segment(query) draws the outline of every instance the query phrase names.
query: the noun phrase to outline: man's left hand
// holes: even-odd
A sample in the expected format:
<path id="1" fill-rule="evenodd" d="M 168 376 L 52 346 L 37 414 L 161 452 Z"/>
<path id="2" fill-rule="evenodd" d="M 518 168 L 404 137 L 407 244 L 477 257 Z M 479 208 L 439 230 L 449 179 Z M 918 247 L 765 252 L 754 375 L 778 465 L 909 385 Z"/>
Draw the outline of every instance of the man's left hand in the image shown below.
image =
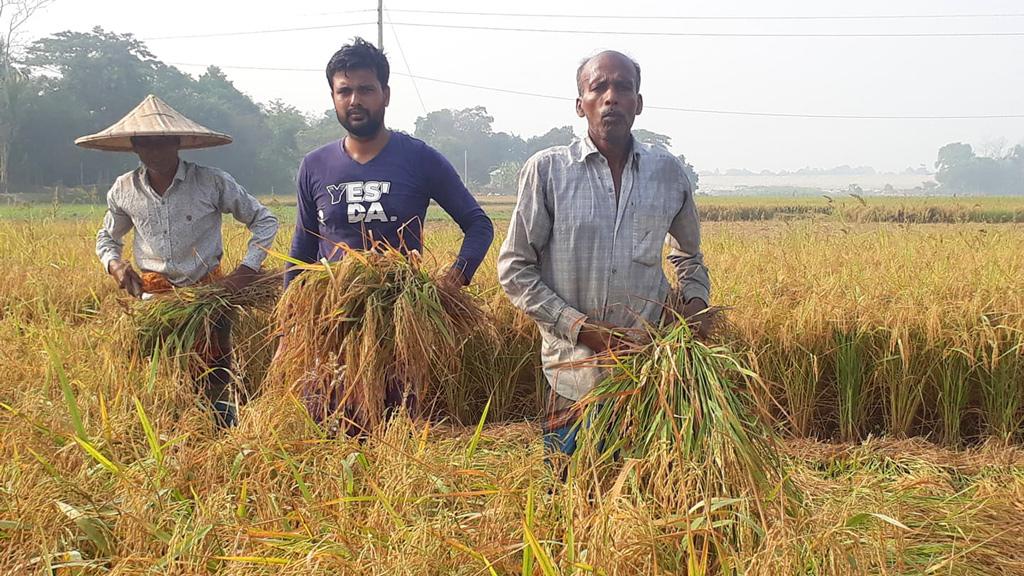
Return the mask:
<path id="1" fill-rule="evenodd" d="M 249 286 L 261 277 L 260 272 L 244 265 L 239 265 L 232 273 L 217 283 L 222 286 L 230 292 L 237 292 Z"/>
<path id="2" fill-rule="evenodd" d="M 703 299 L 694 297 L 690 299 L 684 304 L 682 312 L 683 316 L 689 324 L 695 335 L 700 338 L 706 338 L 712 331 L 715 318 L 715 312 L 709 308 L 708 304 Z"/>
<path id="3" fill-rule="evenodd" d="M 454 266 L 450 268 L 441 276 L 437 280 L 438 285 L 447 290 L 456 291 L 467 285 L 463 272 Z"/>

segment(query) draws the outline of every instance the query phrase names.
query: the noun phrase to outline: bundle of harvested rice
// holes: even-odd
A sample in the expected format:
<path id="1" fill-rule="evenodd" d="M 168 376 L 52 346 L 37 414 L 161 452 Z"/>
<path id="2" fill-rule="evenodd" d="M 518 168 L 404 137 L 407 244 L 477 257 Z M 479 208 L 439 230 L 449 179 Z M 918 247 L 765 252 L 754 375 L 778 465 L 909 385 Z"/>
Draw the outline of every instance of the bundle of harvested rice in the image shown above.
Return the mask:
<path id="1" fill-rule="evenodd" d="M 628 497 L 653 501 L 679 512 L 679 527 L 695 573 L 742 574 L 745 568 L 732 562 L 742 550 L 759 549 L 771 523 L 769 510 L 780 510 L 787 514 L 799 512 L 800 494 L 784 473 L 772 431 L 754 418 L 753 405 L 746 400 L 743 388 L 758 379 L 724 346 L 710 346 L 694 338 L 690 329 L 682 319 L 671 327 L 651 330 L 652 341 L 625 355 L 608 354 L 609 376 L 585 397 L 579 444 L 573 464 L 582 477 L 596 479 L 595 490 L 604 491 L 612 477 L 609 502 L 628 491 Z M 609 465 L 622 459 L 623 466 Z"/>
<path id="2" fill-rule="evenodd" d="M 143 356 L 149 356 L 158 351 L 162 357 L 170 357 L 179 360 L 184 365 L 197 354 L 208 357 L 211 348 L 216 346 L 216 331 L 228 325 L 236 326 L 240 314 L 266 313 L 272 310 L 280 293 L 279 283 L 269 276 L 264 280 L 258 281 L 242 289 L 233 291 L 217 284 L 180 288 L 169 292 L 158 294 L 147 300 L 138 301 L 132 305 L 129 316 L 136 335 L 136 351 Z"/>
<path id="3" fill-rule="evenodd" d="M 606 462 L 617 458 L 651 460 L 656 455 L 669 456 L 679 467 L 699 471 L 703 478 L 701 484 L 714 496 L 762 495 L 779 488 L 782 476 L 774 434 L 754 416 L 751 405 L 744 399 L 744 388 L 758 379 L 725 346 L 710 346 L 694 338 L 686 322 L 680 321 L 665 329 L 651 332 L 651 342 L 626 355 L 610 354 L 605 360 L 610 366 L 609 376 L 583 400 L 586 431 L 581 433 L 579 458 L 588 458 L 590 462 Z"/>
<path id="4" fill-rule="evenodd" d="M 346 256 L 336 263 L 299 264 L 304 270 L 281 299 L 275 315 L 284 340 L 272 370 L 303 395 L 316 420 L 332 415 L 338 407 L 348 430 L 373 431 L 383 420 L 389 391 L 423 404 L 435 399 L 457 398 L 465 395 L 445 392 L 446 387 L 459 386 L 463 347 L 470 337 L 490 330 L 486 315 L 474 296 L 464 290 L 437 282 L 424 268 L 417 253 L 405 255 L 387 245 L 378 245 L 371 251 L 358 251 L 343 247 Z"/>

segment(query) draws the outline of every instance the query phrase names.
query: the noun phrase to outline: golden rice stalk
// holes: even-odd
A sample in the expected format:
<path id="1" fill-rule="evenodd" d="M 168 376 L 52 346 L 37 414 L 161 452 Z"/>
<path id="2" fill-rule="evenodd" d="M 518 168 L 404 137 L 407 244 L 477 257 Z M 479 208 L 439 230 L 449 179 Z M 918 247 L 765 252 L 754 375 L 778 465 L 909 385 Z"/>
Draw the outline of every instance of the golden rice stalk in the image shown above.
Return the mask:
<path id="1" fill-rule="evenodd" d="M 283 339 L 274 370 L 292 386 L 313 390 L 323 398 L 340 397 L 347 418 L 358 427 L 368 431 L 378 427 L 384 414 L 386 386 L 398 386 L 418 400 L 437 395 L 437 387 L 457 385 L 462 347 L 472 334 L 489 330 L 486 314 L 474 296 L 464 290 L 451 288 L 439 283 L 425 270 L 416 254 L 408 256 L 382 244 L 373 251 L 346 250 L 345 257 L 337 262 L 303 266 L 306 270 L 293 283 L 278 305 L 276 317 Z M 345 368 L 339 378 L 339 367 Z"/>
<path id="2" fill-rule="evenodd" d="M 196 351 L 196 346 L 211 341 L 216 326 L 224 320 L 235 321 L 241 311 L 269 311 L 273 308 L 280 292 L 279 284 L 268 279 L 252 284 L 238 291 L 232 291 L 215 284 L 182 288 L 156 295 L 151 299 L 134 303 L 129 313 L 131 323 L 136 333 L 136 352 L 142 356 L 150 356 L 159 349 L 162 357 L 172 357 L 184 362 Z"/>

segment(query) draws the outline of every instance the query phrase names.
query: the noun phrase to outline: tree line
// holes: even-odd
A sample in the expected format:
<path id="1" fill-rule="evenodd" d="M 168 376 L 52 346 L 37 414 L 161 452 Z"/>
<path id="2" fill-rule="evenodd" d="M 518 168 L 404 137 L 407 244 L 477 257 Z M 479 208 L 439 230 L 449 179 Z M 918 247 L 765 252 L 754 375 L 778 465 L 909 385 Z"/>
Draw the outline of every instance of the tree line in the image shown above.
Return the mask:
<path id="1" fill-rule="evenodd" d="M 4 37 L 0 35 L 0 193 L 42 191 L 56 186 L 105 188 L 119 175 L 137 164 L 133 155 L 105 153 L 81 149 L 73 145 L 74 138 L 101 130 L 119 119 L 152 92 L 187 116 L 211 128 L 234 136 L 234 144 L 202 152 L 202 162 L 223 168 L 256 194 L 291 194 L 298 163 L 306 152 L 345 135 L 331 108 L 313 117 L 278 99 L 260 104 L 238 89 L 221 69 L 212 65 L 196 78 L 157 59 L 143 42 L 130 34 L 111 32 L 98 27 L 88 32 L 61 32 L 34 41 L 16 53 Z M 494 119 L 483 106 L 432 111 L 416 119 L 413 135 L 435 147 L 453 164 L 474 192 L 514 193 L 517 172 L 528 156 L 549 146 L 568 144 L 574 138 L 572 126 L 555 127 L 543 134 L 527 138 L 493 129 Z M 1018 146 L 1000 158 L 977 157 L 969 145 L 956 143 L 939 150 L 936 179 L 942 191 L 954 193 L 1024 194 L 1024 146 Z M 671 137 L 639 128 L 633 132 L 640 141 L 671 147 Z M 687 163 L 695 184 L 698 176 Z"/>
<path id="2" fill-rule="evenodd" d="M 313 118 L 279 99 L 259 104 L 235 86 L 221 68 L 212 65 L 196 78 L 156 58 L 142 41 L 133 36 L 95 28 L 89 32 L 61 32 L 29 43 L 16 65 L 20 75 L 17 87 L 6 81 L 2 87 L 14 105 L 0 109 L 0 113 L 16 128 L 0 139 L 8 145 L 0 149 L 1 162 L 8 169 L 0 175 L 4 191 L 31 191 L 56 186 L 73 187 L 106 186 L 118 175 L 137 165 L 134 156 L 82 150 L 72 144 L 76 137 L 101 130 L 119 119 L 152 92 L 198 123 L 234 136 L 234 144 L 202 152 L 202 162 L 225 169 L 254 193 L 291 193 L 298 163 L 306 152 L 345 135 L 331 108 Z M 416 119 L 413 135 L 432 145 L 448 158 L 473 189 L 513 193 L 516 174 L 523 161 L 539 149 L 568 143 L 574 138 L 572 126 L 556 127 L 539 136 L 526 138 L 493 130 L 493 118 L 483 105 L 469 108 L 436 110 Z M 642 140 L 669 146 L 670 137 L 641 129 L 637 133 Z"/>
<path id="3" fill-rule="evenodd" d="M 945 145 L 938 152 L 936 179 L 941 189 L 952 193 L 994 195 L 1024 195 L 1024 144 L 1018 144 L 1007 151 L 995 152 L 988 156 L 978 156 L 971 145 L 957 142 Z"/>

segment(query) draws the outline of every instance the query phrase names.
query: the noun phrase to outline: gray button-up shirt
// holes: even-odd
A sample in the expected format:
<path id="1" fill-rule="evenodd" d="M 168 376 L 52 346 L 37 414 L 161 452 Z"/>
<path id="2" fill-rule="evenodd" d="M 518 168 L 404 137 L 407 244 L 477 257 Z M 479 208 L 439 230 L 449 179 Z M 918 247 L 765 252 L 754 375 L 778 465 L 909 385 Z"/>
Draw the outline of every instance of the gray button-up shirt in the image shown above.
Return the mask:
<path id="1" fill-rule="evenodd" d="M 588 138 L 542 151 L 530 158 L 520 172 L 518 199 L 498 261 L 498 279 L 513 303 L 536 321 L 543 337 L 542 358 L 546 377 L 558 395 L 577 401 L 605 376 L 602 369 L 584 364 L 595 352 L 576 341 L 581 327 L 588 317 L 622 327 L 638 327 L 659 321 L 670 288 L 662 266 L 663 244 L 670 244 L 669 259 L 675 267 L 686 299 L 698 297 L 709 303 L 710 284 L 700 247 L 700 230 L 691 184 L 680 161 L 663 148 L 635 142 L 624 169 L 618 203 L 608 162 Z"/>
<path id="2" fill-rule="evenodd" d="M 223 253 L 221 227 L 223 213 L 231 213 L 235 219 L 247 226 L 251 233 L 248 250 L 240 263 L 258 271 L 277 232 L 278 220 L 271 212 L 224 171 L 180 160 L 172 183 L 163 196 L 158 195 L 149 184 L 144 165 L 119 177 L 107 194 L 107 209 L 102 226 L 97 233 L 96 252 L 105 270 L 109 269 L 110 261 L 121 258 L 124 235 L 134 227 L 133 257 L 140 270 L 161 273 L 175 286 L 186 286 L 197 282 L 219 264 Z"/>

